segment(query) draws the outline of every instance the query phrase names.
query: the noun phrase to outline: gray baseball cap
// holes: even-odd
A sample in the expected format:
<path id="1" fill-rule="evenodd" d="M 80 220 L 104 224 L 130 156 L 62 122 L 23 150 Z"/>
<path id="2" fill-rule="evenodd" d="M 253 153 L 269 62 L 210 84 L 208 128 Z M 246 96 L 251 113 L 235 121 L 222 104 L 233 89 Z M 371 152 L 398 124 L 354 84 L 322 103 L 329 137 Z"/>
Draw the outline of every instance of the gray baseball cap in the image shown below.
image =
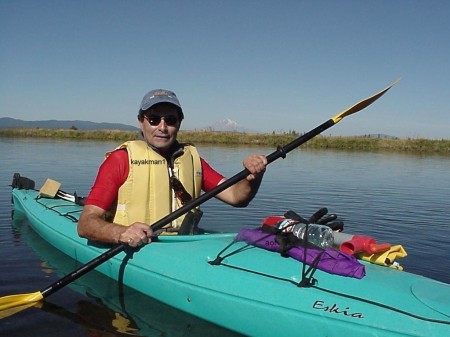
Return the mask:
<path id="1" fill-rule="evenodd" d="M 175 93 L 169 90 L 161 89 L 156 89 L 149 92 L 144 96 L 140 106 L 140 111 L 144 111 L 159 103 L 169 103 L 174 105 L 179 108 L 179 113 L 180 111 L 181 118 L 184 118 L 183 112 L 179 101 Z"/>

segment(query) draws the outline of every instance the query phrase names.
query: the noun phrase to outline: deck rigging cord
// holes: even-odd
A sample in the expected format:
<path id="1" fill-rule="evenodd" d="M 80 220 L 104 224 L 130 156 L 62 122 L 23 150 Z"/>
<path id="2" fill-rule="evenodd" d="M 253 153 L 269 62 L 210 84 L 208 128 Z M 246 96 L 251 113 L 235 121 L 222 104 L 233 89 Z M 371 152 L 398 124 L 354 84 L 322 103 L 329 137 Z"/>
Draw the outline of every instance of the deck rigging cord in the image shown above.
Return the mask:
<path id="1" fill-rule="evenodd" d="M 297 283 L 297 286 L 302 287 L 309 287 L 316 284 L 317 280 L 313 278 L 313 276 L 317 269 L 319 261 L 323 254 L 324 250 L 314 245 L 308 241 L 307 234 L 304 239 L 296 239 L 296 244 L 301 244 L 304 248 L 304 261 L 302 261 L 301 281 Z M 214 260 L 208 261 L 209 264 L 214 265 L 221 265 L 223 260 L 231 256 L 252 248 L 260 241 L 263 241 L 276 234 L 280 244 L 280 249 L 279 253 L 284 257 L 288 257 L 287 251 L 294 247 L 294 246 L 285 239 L 281 234 L 287 229 L 294 226 L 297 223 L 291 223 L 284 227 L 276 229 L 273 233 L 267 233 L 266 235 L 259 238 L 222 256 L 221 255 L 239 241 L 235 239 L 219 252 Z M 323 250 L 318 254 L 307 270 L 306 269 L 307 264 L 306 259 L 307 251 L 308 247 L 312 247 Z"/>

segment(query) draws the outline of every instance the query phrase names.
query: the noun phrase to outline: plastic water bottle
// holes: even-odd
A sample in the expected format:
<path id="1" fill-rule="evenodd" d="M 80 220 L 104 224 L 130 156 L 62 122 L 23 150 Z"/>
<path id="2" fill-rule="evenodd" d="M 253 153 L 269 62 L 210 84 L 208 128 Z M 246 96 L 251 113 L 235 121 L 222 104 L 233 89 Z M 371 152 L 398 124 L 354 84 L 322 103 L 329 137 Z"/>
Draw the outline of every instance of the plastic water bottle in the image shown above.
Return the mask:
<path id="1" fill-rule="evenodd" d="M 324 225 L 316 224 L 308 224 L 308 232 L 307 241 L 314 245 L 325 249 L 332 246 L 334 240 L 332 231 L 330 227 Z M 300 223 L 293 228 L 292 233 L 297 237 L 304 240 L 305 236 L 306 224 Z"/>

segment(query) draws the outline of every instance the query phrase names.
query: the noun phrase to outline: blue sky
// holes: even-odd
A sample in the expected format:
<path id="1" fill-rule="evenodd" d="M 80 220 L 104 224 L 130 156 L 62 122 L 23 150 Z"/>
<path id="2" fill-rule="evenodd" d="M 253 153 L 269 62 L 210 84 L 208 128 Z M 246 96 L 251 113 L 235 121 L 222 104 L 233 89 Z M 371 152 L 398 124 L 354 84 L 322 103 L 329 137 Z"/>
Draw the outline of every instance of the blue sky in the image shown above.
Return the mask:
<path id="1" fill-rule="evenodd" d="M 137 125 L 136 116 L 140 102 L 145 93 L 154 88 L 172 89 L 177 93 L 186 115 L 181 129 L 203 128 L 225 118 L 230 118 L 246 128 L 267 132 L 291 131 L 306 132 L 358 101 L 380 90 L 399 78 L 401 82 L 369 108 L 349 117 L 324 133 L 328 135 L 356 135 L 379 133 L 401 137 L 442 139 L 450 139 L 450 1 L 429 1 L 376 1 L 300 1 L 233 0 L 151 1 L 132 0 L 126 1 L 0 0 L 0 116 L 29 120 L 42 120 L 46 119 L 103 121 Z"/>

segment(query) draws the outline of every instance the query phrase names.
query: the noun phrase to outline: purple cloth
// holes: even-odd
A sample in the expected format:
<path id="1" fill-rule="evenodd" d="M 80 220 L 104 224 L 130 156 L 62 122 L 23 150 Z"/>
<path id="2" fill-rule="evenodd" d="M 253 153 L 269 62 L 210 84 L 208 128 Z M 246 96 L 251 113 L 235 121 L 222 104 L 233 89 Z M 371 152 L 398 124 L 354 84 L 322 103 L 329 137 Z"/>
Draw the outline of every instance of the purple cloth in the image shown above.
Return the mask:
<path id="1" fill-rule="evenodd" d="M 318 263 L 317 268 L 326 272 L 333 274 L 361 279 L 365 276 L 365 268 L 355 257 L 330 247 L 324 251 L 321 249 L 308 247 L 306 250 L 306 264 L 311 265 L 317 257 L 318 255 L 322 254 Z M 275 239 L 277 237 L 273 234 L 269 234 L 258 228 L 243 228 L 238 234 L 235 239 L 237 241 L 243 241 L 252 245 L 263 248 L 267 250 L 279 252 L 281 247 Z M 304 262 L 305 252 L 305 248 L 301 246 L 295 246 L 288 251 L 287 255 L 299 261 Z"/>

